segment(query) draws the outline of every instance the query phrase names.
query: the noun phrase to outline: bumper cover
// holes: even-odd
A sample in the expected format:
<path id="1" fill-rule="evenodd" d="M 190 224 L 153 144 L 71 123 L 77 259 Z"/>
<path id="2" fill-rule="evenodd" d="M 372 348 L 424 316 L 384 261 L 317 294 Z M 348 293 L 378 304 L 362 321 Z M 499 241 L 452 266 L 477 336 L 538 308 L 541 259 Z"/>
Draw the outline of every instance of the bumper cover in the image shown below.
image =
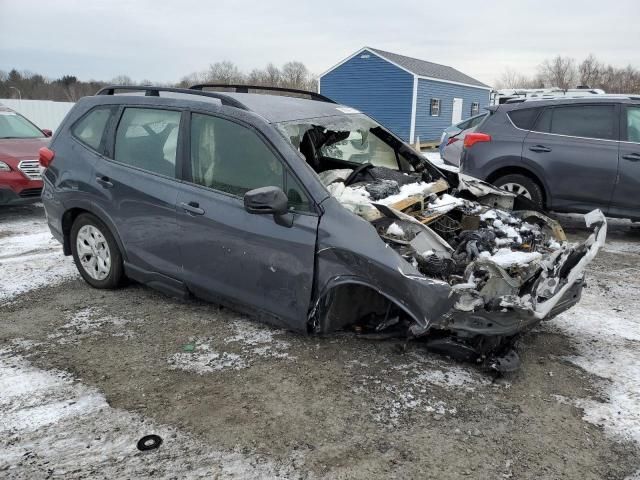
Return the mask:
<path id="1" fill-rule="evenodd" d="M 8 187 L 0 186 L 0 205 L 15 205 L 33 203 L 41 200 L 42 186 L 42 182 L 37 182 L 40 184 L 29 188 L 25 188 L 17 192 Z"/>

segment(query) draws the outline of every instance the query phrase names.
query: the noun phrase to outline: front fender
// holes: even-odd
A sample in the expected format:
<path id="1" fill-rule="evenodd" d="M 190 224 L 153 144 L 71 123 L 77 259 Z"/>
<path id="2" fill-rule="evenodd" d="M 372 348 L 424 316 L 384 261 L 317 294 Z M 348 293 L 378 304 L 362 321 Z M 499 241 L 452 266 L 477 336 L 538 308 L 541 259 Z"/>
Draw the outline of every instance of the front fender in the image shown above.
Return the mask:
<path id="1" fill-rule="evenodd" d="M 313 304 L 315 310 L 319 302 L 332 289 L 349 283 L 365 286 L 374 290 L 388 299 L 408 314 L 422 331 L 427 329 L 453 307 L 455 300 L 451 287 L 445 282 L 425 277 L 380 238 L 372 225 L 346 209 L 331 197 L 322 204 L 326 211 L 320 220 L 316 261 Z"/>

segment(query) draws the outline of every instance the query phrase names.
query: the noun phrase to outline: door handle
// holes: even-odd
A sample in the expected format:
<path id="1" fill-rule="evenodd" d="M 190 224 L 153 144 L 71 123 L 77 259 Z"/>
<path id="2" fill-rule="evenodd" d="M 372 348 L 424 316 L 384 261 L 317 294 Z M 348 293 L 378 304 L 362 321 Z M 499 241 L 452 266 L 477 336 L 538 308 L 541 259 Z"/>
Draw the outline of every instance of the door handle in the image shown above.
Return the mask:
<path id="1" fill-rule="evenodd" d="M 96 177 L 96 181 L 104 188 L 113 188 L 114 184 L 110 181 L 109 177 L 105 176 L 98 176 L 100 177 Z"/>
<path id="2" fill-rule="evenodd" d="M 636 153 L 629 153 L 631 154 L 626 154 L 622 156 L 623 159 L 636 162 L 636 161 L 640 161 L 640 154 Z"/>
<path id="3" fill-rule="evenodd" d="M 198 203 L 196 202 L 191 202 L 187 203 L 183 202 L 180 205 L 184 211 L 185 211 L 192 215 L 202 215 L 205 213 L 204 209 L 200 208 Z"/>
<path id="4" fill-rule="evenodd" d="M 529 146 L 529 150 L 535 152 L 550 152 L 552 151 L 551 148 L 546 147 L 542 145 L 535 145 L 530 147 Z"/>

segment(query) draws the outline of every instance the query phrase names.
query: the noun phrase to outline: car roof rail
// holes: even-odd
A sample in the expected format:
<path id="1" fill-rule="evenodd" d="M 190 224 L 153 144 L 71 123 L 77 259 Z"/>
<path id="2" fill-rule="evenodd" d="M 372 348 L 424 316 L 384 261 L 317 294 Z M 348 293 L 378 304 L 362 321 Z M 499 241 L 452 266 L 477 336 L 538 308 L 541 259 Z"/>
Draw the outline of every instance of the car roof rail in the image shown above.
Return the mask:
<path id="1" fill-rule="evenodd" d="M 291 88 L 255 85 L 231 84 L 209 83 L 200 84 L 193 85 L 188 89 L 199 91 L 203 91 L 204 88 L 223 88 L 232 89 L 236 93 L 249 93 L 249 90 L 253 90 L 283 93 L 289 93 L 299 95 L 305 95 L 309 97 L 313 100 L 336 104 L 337 102 L 323 95 L 316 92 Z M 253 92 L 257 94 L 261 92 Z"/>
<path id="2" fill-rule="evenodd" d="M 246 106 L 237 100 L 226 95 L 222 92 L 209 92 L 180 88 L 169 87 L 147 86 L 117 85 L 112 85 L 101 88 L 95 95 L 115 95 L 118 90 L 138 92 L 145 92 L 145 96 L 152 96 L 159 97 L 161 92 L 167 92 L 208 97 L 220 100 L 223 105 L 229 106 L 245 110 L 249 110 Z"/>
<path id="3" fill-rule="evenodd" d="M 570 94 L 566 95 L 551 95 L 536 97 L 532 97 L 512 99 L 504 103 L 532 103 L 542 101 L 552 101 L 575 100 L 583 100 L 587 102 L 595 100 L 598 101 L 629 99 L 630 100 L 636 100 L 640 98 L 636 95 L 624 94 L 609 94 L 579 95 L 573 95 Z"/>

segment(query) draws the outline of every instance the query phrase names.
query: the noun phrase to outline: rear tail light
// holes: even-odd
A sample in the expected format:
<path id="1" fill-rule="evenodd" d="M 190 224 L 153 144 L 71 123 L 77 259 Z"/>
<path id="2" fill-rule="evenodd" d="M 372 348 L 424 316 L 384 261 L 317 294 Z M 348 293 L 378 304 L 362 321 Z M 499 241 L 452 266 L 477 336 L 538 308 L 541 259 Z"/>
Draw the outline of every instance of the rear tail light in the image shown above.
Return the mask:
<path id="1" fill-rule="evenodd" d="M 46 147 L 39 148 L 39 161 L 40 165 L 44 168 L 48 168 L 52 162 L 55 156 L 55 152 Z"/>
<path id="2" fill-rule="evenodd" d="M 469 148 L 477 143 L 487 142 L 491 142 L 492 139 L 490 135 L 483 133 L 473 132 L 467 134 L 464 139 L 464 148 Z"/>

